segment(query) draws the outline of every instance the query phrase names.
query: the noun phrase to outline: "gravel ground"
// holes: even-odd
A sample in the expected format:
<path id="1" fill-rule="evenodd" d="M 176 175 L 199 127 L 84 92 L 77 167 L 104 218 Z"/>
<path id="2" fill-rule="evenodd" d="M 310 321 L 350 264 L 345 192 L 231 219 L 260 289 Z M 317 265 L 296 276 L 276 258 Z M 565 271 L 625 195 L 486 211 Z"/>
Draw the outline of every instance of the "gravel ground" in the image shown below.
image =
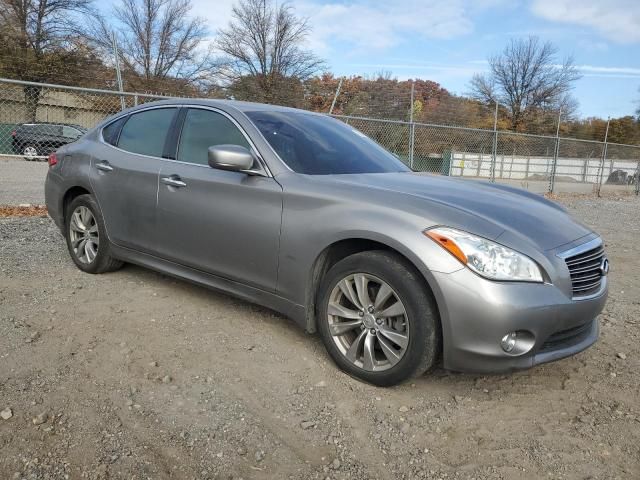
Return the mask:
<path id="1" fill-rule="evenodd" d="M 61 236 L 48 218 L 0 218 L 0 472 L 0 479 L 212 478 L 375 479 L 533 479 L 640 479 L 640 288 L 637 281 L 640 230 L 639 199 L 569 199 L 564 202 L 575 215 L 604 235 L 612 266 L 610 300 L 601 318 L 602 338 L 593 348 L 569 359 L 511 375 L 487 376 L 457 374 L 439 370 L 399 387 L 382 389 L 362 384 L 336 370 L 317 337 L 304 334 L 289 321 L 265 309 L 134 266 L 98 277 L 79 272 L 69 259 Z"/>
<path id="2" fill-rule="evenodd" d="M 44 204 L 44 192 L 43 188 L 49 164 L 45 161 L 26 161 L 23 159 L 0 157 L 0 205 L 35 204 Z"/>

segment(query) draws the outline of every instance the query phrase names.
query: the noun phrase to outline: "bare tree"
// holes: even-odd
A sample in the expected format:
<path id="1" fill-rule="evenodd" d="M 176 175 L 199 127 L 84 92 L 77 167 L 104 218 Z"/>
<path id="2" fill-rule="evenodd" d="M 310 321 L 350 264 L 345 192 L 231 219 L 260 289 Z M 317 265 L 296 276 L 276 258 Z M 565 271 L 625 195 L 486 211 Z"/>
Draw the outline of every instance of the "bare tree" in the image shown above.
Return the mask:
<path id="1" fill-rule="evenodd" d="M 511 127 L 515 130 L 521 128 L 527 117 L 541 110 L 568 108 L 575 110 L 577 104 L 569 96 L 573 83 L 581 77 L 574 65 L 572 57 L 567 57 L 560 64 L 557 59 L 558 48 L 548 42 L 542 43 L 536 36 L 525 39 L 512 40 L 501 54 L 489 58 L 489 72 L 485 74 L 475 74 L 471 82 L 471 94 L 476 99 L 487 103 L 500 102 L 509 108 Z"/>
<path id="2" fill-rule="evenodd" d="M 103 51 L 105 58 L 112 57 L 112 32 L 117 32 L 120 55 L 124 70 L 131 72 L 127 79 L 133 88 L 159 89 L 193 85 L 209 81 L 217 69 L 210 50 L 203 45 L 207 35 L 204 19 L 190 16 L 191 0 L 120 0 L 119 4 L 113 7 L 113 24 L 103 17 L 98 17 L 91 27 L 89 35 L 92 39 Z"/>
<path id="3" fill-rule="evenodd" d="M 23 80 L 35 82 L 55 82 L 65 78 L 73 78 L 75 74 L 95 59 L 77 35 L 79 17 L 89 10 L 92 0 L 0 0 L 0 74 Z M 24 91 L 27 114 L 31 121 L 35 120 L 42 89 L 38 86 L 24 86 Z"/>
<path id="4" fill-rule="evenodd" d="M 227 57 L 222 71 L 228 81 L 237 85 L 244 85 L 245 90 L 251 92 L 253 98 L 271 102 L 286 103 L 286 99 L 281 96 L 282 91 L 291 87 L 292 82 L 303 82 L 317 73 L 324 67 L 324 62 L 309 51 L 301 48 L 310 30 L 307 20 L 296 16 L 291 5 L 285 2 L 275 7 L 271 0 L 241 0 L 233 8 L 233 18 L 227 28 L 219 31 L 215 43 L 216 47 Z"/>

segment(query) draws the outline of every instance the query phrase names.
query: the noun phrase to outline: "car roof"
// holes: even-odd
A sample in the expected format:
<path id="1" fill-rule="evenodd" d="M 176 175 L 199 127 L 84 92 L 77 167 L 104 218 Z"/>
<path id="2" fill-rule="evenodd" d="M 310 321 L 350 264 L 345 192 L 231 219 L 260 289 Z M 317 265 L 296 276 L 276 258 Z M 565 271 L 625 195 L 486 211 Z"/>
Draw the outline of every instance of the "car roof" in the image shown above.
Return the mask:
<path id="1" fill-rule="evenodd" d="M 66 126 L 83 129 L 83 130 L 87 130 L 87 128 L 80 125 L 58 122 L 27 122 L 29 123 L 24 123 L 19 125 L 19 127 L 23 127 L 38 126 L 42 125 L 59 126 Z"/>
<path id="2" fill-rule="evenodd" d="M 322 115 L 322 114 L 305 110 L 290 107 L 268 104 L 235 100 L 196 98 L 176 98 L 144 103 L 131 111 L 153 105 L 186 105 L 207 106 L 224 108 L 233 108 L 244 113 L 254 111 L 288 112 L 291 113 L 301 113 L 315 115 Z"/>

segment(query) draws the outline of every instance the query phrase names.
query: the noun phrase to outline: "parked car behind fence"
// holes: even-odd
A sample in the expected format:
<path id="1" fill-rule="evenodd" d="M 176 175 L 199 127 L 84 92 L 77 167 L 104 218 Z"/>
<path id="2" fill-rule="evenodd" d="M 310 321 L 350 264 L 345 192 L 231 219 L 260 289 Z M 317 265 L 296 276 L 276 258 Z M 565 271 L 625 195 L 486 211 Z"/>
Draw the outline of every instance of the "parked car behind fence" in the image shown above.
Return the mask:
<path id="1" fill-rule="evenodd" d="M 43 123 L 25 123 L 17 126 L 15 130 L 11 132 L 13 152 L 17 154 L 22 154 L 27 161 L 37 160 L 40 156 L 44 161 L 48 155 L 62 146 L 70 143 L 78 139 L 86 132 L 86 128 L 76 125 L 69 124 Z"/>

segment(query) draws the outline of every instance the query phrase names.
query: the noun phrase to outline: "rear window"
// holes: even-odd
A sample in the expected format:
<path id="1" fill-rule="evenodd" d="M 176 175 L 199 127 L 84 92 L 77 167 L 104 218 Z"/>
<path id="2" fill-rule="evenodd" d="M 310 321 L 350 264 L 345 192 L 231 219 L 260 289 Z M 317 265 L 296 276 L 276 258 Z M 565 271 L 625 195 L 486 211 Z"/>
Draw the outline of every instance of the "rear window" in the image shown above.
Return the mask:
<path id="1" fill-rule="evenodd" d="M 122 128 L 118 141 L 118 147 L 129 152 L 158 157 L 162 157 L 165 141 L 173 120 L 177 108 L 158 108 L 130 115 L 128 119 Z"/>
<path id="2" fill-rule="evenodd" d="M 122 127 L 128 118 L 125 116 L 109 124 L 102 129 L 102 134 L 104 141 L 112 145 L 117 145 L 119 135 Z"/>
<path id="3" fill-rule="evenodd" d="M 80 131 L 78 128 L 70 126 L 64 125 L 62 127 L 62 135 L 67 138 L 75 140 L 82 136 L 84 132 Z"/>

